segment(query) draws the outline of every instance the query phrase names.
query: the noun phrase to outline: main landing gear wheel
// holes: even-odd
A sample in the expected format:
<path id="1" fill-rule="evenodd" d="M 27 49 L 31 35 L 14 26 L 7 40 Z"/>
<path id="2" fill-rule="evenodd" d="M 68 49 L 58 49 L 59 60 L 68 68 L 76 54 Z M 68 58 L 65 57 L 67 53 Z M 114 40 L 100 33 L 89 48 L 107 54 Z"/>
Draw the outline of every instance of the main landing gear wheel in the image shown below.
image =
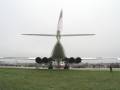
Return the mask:
<path id="1" fill-rule="evenodd" d="M 52 61 L 51 63 L 50 61 L 48 68 L 49 69 L 53 69 Z"/>
<path id="2" fill-rule="evenodd" d="M 69 64 L 67 63 L 65 63 L 65 65 L 64 69 L 69 69 Z"/>

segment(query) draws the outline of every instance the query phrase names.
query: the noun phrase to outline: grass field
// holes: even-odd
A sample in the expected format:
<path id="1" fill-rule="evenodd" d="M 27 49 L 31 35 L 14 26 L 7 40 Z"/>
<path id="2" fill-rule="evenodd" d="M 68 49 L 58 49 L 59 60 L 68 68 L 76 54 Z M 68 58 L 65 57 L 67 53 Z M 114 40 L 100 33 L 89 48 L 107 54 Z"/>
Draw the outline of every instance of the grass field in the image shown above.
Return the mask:
<path id="1" fill-rule="evenodd" d="M 120 73 L 119 71 L 115 71 L 111 73 L 108 71 L 89 71 L 71 70 L 41 70 L 23 69 L 13 69 L 1 68 L 0 71 L 0 90 L 120 90 Z"/>

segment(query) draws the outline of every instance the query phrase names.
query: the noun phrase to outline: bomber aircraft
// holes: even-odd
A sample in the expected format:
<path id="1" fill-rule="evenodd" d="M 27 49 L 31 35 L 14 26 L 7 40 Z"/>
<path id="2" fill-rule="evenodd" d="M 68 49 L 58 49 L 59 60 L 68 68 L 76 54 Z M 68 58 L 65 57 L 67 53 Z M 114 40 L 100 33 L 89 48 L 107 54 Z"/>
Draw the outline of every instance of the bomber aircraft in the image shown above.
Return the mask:
<path id="1" fill-rule="evenodd" d="M 57 68 L 60 68 L 61 67 L 60 63 L 63 62 L 64 62 L 64 69 L 69 69 L 69 64 L 75 63 L 79 63 L 83 60 L 79 57 L 75 58 L 72 57 L 68 58 L 65 53 L 64 50 L 64 49 L 60 41 L 61 37 L 65 37 L 76 36 L 92 36 L 96 34 L 61 34 L 61 30 L 63 29 L 63 21 L 62 19 L 63 15 L 63 11 L 61 10 L 58 22 L 57 29 L 57 33 L 55 34 L 22 34 L 22 35 L 37 36 L 45 36 L 52 37 L 56 37 L 57 41 L 52 51 L 52 53 L 50 57 L 49 58 L 45 57 L 42 58 L 38 57 L 35 58 L 36 63 L 41 64 L 43 63 L 48 65 L 48 69 L 53 69 L 53 62 L 57 62 Z"/>

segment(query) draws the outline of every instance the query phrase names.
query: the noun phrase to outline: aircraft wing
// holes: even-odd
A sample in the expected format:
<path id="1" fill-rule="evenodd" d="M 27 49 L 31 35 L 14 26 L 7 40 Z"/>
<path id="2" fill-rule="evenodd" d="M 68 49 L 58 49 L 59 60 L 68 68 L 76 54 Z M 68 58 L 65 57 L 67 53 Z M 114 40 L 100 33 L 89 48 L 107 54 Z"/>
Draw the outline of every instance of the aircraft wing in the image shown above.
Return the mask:
<path id="1" fill-rule="evenodd" d="M 35 36 L 52 36 L 50 37 L 55 36 L 57 35 L 53 34 L 22 34 L 22 35 Z"/>
<path id="2" fill-rule="evenodd" d="M 92 36 L 96 34 L 94 34 L 63 34 L 60 36 Z"/>
<path id="3" fill-rule="evenodd" d="M 0 60 L 5 60 L 9 59 L 10 61 L 10 59 L 19 60 L 35 60 L 35 58 L 23 57 L 0 57 Z"/>
<path id="4" fill-rule="evenodd" d="M 111 58 L 112 57 L 108 58 L 98 57 L 96 58 L 82 58 L 82 60 L 105 60 L 103 61 L 108 60 L 119 60 L 119 58 L 113 58 L 115 57 Z"/>
<path id="5" fill-rule="evenodd" d="M 98 60 L 95 58 L 82 58 L 82 60 Z"/>

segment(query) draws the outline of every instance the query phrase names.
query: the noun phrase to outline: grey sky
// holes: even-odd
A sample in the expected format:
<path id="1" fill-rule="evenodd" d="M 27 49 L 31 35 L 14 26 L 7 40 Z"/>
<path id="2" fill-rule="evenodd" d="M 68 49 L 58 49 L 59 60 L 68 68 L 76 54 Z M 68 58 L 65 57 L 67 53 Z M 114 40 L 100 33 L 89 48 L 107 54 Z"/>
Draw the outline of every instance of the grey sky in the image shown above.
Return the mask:
<path id="1" fill-rule="evenodd" d="M 120 0 L 0 0 L 0 52 L 0 56 L 27 56 L 31 57 L 36 56 L 50 56 L 55 43 L 56 43 L 56 38 L 50 37 L 37 37 L 23 36 L 19 34 L 26 33 L 48 33 L 52 34 L 56 33 L 58 19 L 61 8 L 63 8 L 63 29 L 62 33 L 95 33 L 96 35 L 97 36 L 87 37 L 68 37 L 62 38 L 61 42 L 62 42 L 63 45 L 67 56 L 72 56 L 77 57 L 75 56 L 88 57 L 119 57 L 120 55 L 120 4 Z"/>

